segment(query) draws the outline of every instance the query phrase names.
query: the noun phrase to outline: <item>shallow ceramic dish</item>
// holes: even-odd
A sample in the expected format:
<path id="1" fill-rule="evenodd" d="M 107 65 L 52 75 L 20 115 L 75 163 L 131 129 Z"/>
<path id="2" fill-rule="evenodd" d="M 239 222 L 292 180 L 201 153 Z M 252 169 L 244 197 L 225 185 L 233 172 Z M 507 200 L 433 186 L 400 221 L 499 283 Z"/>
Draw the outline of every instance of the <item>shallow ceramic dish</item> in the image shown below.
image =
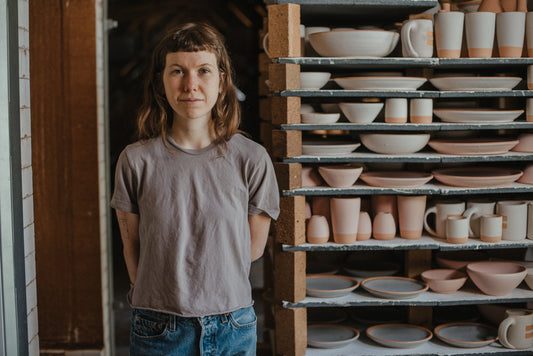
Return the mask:
<path id="1" fill-rule="evenodd" d="M 338 121 L 340 117 L 340 113 L 303 113 L 305 114 L 301 114 L 302 123 L 311 124 L 330 124 L 334 123 Z"/>
<path id="2" fill-rule="evenodd" d="M 482 347 L 490 344 L 498 339 L 498 330 L 491 326 L 479 323 L 467 322 L 459 322 L 455 323 L 451 323 L 440 325 L 434 329 L 434 334 L 441 340 L 453 346 L 465 348 L 473 348 Z"/>
<path id="3" fill-rule="evenodd" d="M 323 298 L 330 298 L 343 296 L 348 294 L 354 290 L 359 286 L 359 282 L 355 279 L 350 277 L 331 275 L 308 275 L 306 278 L 306 291 L 308 296 Z"/>
<path id="4" fill-rule="evenodd" d="M 525 278 L 527 274 L 527 268 L 519 264 L 510 262 L 490 261 L 483 261 L 481 262 L 474 262 L 467 265 L 467 272 L 470 278 L 479 289 L 485 294 L 495 296 L 504 296 L 508 294 L 520 284 Z"/>
<path id="5" fill-rule="evenodd" d="M 433 292 L 447 294 L 454 293 L 462 287 L 465 283 L 467 279 L 467 275 L 460 271 L 453 269 L 433 269 L 422 272 L 421 277 L 424 282 L 428 283 L 429 287 Z"/>
<path id="6" fill-rule="evenodd" d="M 452 168 L 438 169 L 432 172 L 432 173 L 437 180 L 446 185 L 461 187 L 501 187 L 506 186 L 519 179 L 523 172 L 520 170 L 495 167 L 465 167 L 461 168 Z"/>
<path id="7" fill-rule="evenodd" d="M 358 339 L 360 334 L 358 330 L 348 326 L 328 324 L 317 324 L 307 326 L 307 344 L 312 347 L 319 348 L 330 349 L 343 347 Z"/>
<path id="8" fill-rule="evenodd" d="M 431 78 L 429 80 L 433 86 L 440 90 L 451 91 L 498 91 L 511 90 L 523 79 L 519 77 L 482 77 L 469 76 L 465 77 L 451 77 Z"/>
<path id="9" fill-rule="evenodd" d="M 424 148 L 430 139 L 430 134 L 392 134 L 370 133 L 368 134 L 360 134 L 360 138 L 363 145 L 368 149 L 374 152 L 384 154 L 408 154 L 417 152 Z"/>
<path id="10" fill-rule="evenodd" d="M 355 167 L 357 166 L 341 165 L 335 165 L 333 166 L 320 166 L 318 169 L 319 173 L 329 186 L 337 188 L 342 188 L 351 187 L 356 182 L 360 175 L 363 169 L 363 166 Z"/>
<path id="11" fill-rule="evenodd" d="M 364 124 L 373 122 L 376 118 L 382 109 L 385 103 L 339 103 L 339 107 L 348 120 L 353 123 L 357 123 Z"/>
<path id="12" fill-rule="evenodd" d="M 343 267 L 349 274 L 355 277 L 368 278 L 372 277 L 385 276 L 391 276 L 397 274 L 400 270 L 400 264 L 393 262 L 382 261 L 370 262 L 366 261 L 363 263 L 351 263 Z"/>
<path id="13" fill-rule="evenodd" d="M 350 317 L 357 322 L 362 324 L 371 326 L 380 324 L 403 323 L 408 319 L 408 313 L 406 308 L 398 307 L 387 308 L 379 307 L 359 307 L 350 309 Z"/>
<path id="14" fill-rule="evenodd" d="M 352 152 L 360 146 L 360 143 L 333 142 L 335 141 L 304 141 L 302 145 L 302 154 L 305 155 L 322 156 L 322 155 L 326 156 L 348 154 Z"/>
<path id="15" fill-rule="evenodd" d="M 300 72 L 300 89 L 309 90 L 318 90 L 328 83 L 332 73 L 326 72 Z"/>
<path id="16" fill-rule="evenodd" d="M 325 323 L 330 324 L 336 324 L 344 322 L 348 317 L 348 313 L 344 310 L 340 308 L 307 308 L 307 324 L 321 324 Z"/>
<path id="17" fill-rule="evenodd" d="M 384 57 L 391 53 L 397 45 L 399 38 L 399 34 L 391 31 L 377 30 L 336 30 L 330 31 L 313 33 L 309 35 L 309 41 L 314 50 L 320 55 L 326 57 Z"/>
<path id="18" fill-rule="evenodd" d="M 381 345 L 393 348 L 415 348 L 429 341 L 433 335 L 431 331 L 420 326 L 407 324 L 384 324 L 370 327 L 366 331 L 368 337 Z"/>
<path id="19" fill-rule="evenodd" d="M 444 122 L 459 123 L 503 123 L 512 122 L 522 114 L 525 110 L 503 110 L 481 109 L 434 109 L 434 114 Z"/>
<path id="20" fill-rule="evenodd" d="M 344 77 L 342 78 L 337 78 L 333 79 L 336 83 L 344 89 L 351 90 L 394 90 L 398 91 L 403 90 L 415 90 L 425 83 L 427 79 L 419 77 Z"/>
<path id="21" fill-rule="evenodd" d="M 434 176 L 428 173 L 405 171 L 378 171 L 376 172 L 366 172 L 361 174 L 360 178 L 369 185 L 373 186 L 391 188 L 412 188 L 419 187 L 430 181 Z"/>
<path id="22" fill-rule="evenodd" d="M 457 155 L 484 155 L 503 154 L 509 152 L 519 141 L 515 140 L 496 138 L 468 138 L 464 139 L 435 139 L 428 142 L 429 146 L 439 153 Z"/>
<path id="23" fill-rule="evenodd" d="M 437 263 L 441 268 L 448 269 L 462 270 L 462 269 L 466 268 L 467 264 L 472 262 L 485 261 L 489 259 L 489 255 L 486 251 L 464 250 L 458 251 L 443 251 L 439 252 L 435 255 L 435 259 Z"/>
<path id="24" fill-rule="evenodd" d="M 385 277 L 374 277 L 365 279 L 361 283 L 362 287 L 370 293 L 379 297 L 391 299 L 407 299 L 416 297 L 417 295 L 428 290 L 428 285 L 415 279 L 402 277 L 383 276 Z"/>

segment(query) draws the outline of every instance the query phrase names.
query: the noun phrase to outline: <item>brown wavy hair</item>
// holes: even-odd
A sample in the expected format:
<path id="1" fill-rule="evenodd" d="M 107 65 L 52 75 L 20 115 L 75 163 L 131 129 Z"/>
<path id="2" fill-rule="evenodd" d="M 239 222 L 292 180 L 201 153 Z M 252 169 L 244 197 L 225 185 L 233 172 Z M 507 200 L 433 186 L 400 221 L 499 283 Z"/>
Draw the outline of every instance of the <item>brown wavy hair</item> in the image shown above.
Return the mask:
<path id="1" fill-rule="evenodd" d="M 137 117 L 138 136 L 140 140 L 150 139 L 161 135 L 166 144 L 166 136 L 173 123 L 174 113 L 167 100 L 164 89 L 163 80 L 163 71 L 165 67 L 167 54 L 181 51 L 186 52 L 207 51 L 215 54 L 221 77 L 221 91 L 211 113 L 215 137 L 215 143 L 224 145 L 234 134 L 241 132 L 238 128 L 240 124 L 240 107 L 237 99 L 233 82 L 233 72 L 229 56 L 223 36 L 213 27 L 204 23 L 186 23 L 173 29 L 166 34 L 156 46 L 153 52 L 144 85 L 144 98 Z"/>

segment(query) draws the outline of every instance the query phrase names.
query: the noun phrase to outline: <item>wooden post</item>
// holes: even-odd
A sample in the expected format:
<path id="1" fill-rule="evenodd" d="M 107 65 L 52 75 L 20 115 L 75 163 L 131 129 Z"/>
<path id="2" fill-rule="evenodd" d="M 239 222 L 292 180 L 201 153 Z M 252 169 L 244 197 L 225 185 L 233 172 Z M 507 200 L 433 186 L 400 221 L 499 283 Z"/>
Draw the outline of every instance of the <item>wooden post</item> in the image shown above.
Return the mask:
<path id="1" fill-rule="evenodd" d="M 279 187 L 282 190 L 290 190 L 302 187 L 301 186 L 302 172 L 302 167 L 300 163 L 287 163 L 275 162 L 274 166 Z"/>
<path id="2" fill-rule="evenodd" d="M 272 106 L 271 116 L 273 124 L 297 124 L 301 122 L 301 99 L 298 97 L 281 97 L 277 96 L 271 98 Z"/>
<path id="3" fill-rule="evenodd" d="M 278 158 L 293 157 L 300 156 L 302 153 L 302 135 L 301 131 L 291 130 L 292 131 L 276 130 L 272 130 L 273 155 Z"/>
<path id="4" fill-rule="evenodd" d="M 280 4 L 278 5 L 271 5 L 267 6 L 268 14 L 268 51 L 271 58 L 284 57 L 301 57 L 300 34 L 300 6 L 296 4 Z"/>
<path id="5" fill-rule="evenodd" d="M 287 309 L 277 305 L 275 308 L 275 322 L 276 326 L 275 337 L 275 355 L 289 355 L 302 356 L 306 353 L 307 333 L 307 326 L 306 319 L 307 317 L 306 308 Z"/>
<path id="6" fill-rule="evenodd" d="M 304 251 L 288 252 L 281 251 L 282 245 L 276 242 L 274 258 L 274 299 L 276 303 L 280 303 L 281 301 L 296 302 L 303 300 L 306 294 L 306 255 Z"/>
<path id="7" fill-rule="evenodd" d="M 300 65 L 296 64 L 285 64 L 271 63 L 268 65 L 269 79 L 268 85 L 271 92 L 278 92 L 286 90 L 295 90 L 300 89 Z"/>
<path id="8" fill-rule="evenodd" d="M 281 212 L 279 217 L 275 223 L 276 238 L 276 242 L 283 244 L 298 245 L 305 243 L 305 196 L 292 196 L 288 197 L 280 197 L 280 208 Z"/>
<path id="9" fill-rule="evenodd" d="M 431 250 L 407 250 L 405 254 L 404 268 L 406 276 L 412 278 L 418 277 L 422 272 L 431 268 Z M 418 306 L 410 306 L 408 309 L 408 319 L 411 324 L 422 325 L 427 327 L 431 325 L 432 321 L 432 307 Z"/>

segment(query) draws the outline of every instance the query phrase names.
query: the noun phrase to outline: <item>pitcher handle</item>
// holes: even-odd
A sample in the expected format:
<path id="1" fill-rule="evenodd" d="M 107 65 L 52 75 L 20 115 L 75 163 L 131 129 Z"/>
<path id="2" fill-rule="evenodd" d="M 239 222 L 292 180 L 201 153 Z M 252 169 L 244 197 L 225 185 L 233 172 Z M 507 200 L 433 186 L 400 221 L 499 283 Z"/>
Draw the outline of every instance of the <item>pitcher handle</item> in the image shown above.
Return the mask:
<path id="1" fill-rule="evenodd" d="M 498 335 L 500 343 L 506 348 L 515 349 L 515 347 L 509 343 L 507 336 L 508 332 L 508 330 L 514 323 L 514 319 L 512 318 L 508 318 L 501 322 L 498 329 Z"/>
<path id="2" fill-rule="evenodd" d="M 406 45 L 408 50 L 410 54 L 410 56 L 419 57 L 419 55 L 413 47 L 411 43 L 411 33 L 415 24 L 415 22 L 414 21 L 410 21 L 408 22 L 402 26 L 401 33 L 402 41 L 402 45 Z"/>

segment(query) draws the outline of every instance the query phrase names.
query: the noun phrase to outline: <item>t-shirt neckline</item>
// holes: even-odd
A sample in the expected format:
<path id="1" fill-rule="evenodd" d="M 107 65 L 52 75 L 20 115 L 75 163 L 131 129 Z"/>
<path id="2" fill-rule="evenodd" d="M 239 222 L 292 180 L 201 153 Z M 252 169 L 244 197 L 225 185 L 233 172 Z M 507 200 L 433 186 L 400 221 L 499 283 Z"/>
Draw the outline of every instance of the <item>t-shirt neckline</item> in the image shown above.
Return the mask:
<path id="1" fill-rule="evenodd" d="M 193 155 L 199 155 L 207 152 L 212 150 L 214 148 L 215 144 L 214 142 L 203 148 L 199 149 L 195 149 L 185 148 L 176 143 L 174 139 L 169 135 L 167 135 L 167 142 L 177 149 L 185 153 Z"/>

